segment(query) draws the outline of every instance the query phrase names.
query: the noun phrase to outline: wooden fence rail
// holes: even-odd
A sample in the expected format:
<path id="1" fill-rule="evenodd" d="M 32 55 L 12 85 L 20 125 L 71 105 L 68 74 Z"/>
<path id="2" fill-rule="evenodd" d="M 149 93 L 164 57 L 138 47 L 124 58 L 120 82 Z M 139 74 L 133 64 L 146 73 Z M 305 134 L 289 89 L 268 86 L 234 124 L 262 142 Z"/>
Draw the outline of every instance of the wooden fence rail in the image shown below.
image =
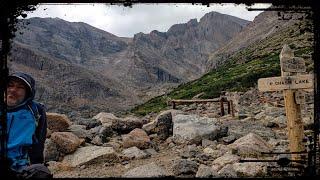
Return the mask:
<path id="1" fill-rule="evenodd" d="M 221 116 L 223 116 L 225 115 L 224 108 L 224 103 L 227 103 L 228 107 L 228 114 L 232 114 L 233 118 L 234 116 L 234 111 L 233 102 L 230 100 L 229 102 L 226 97 L 218 97 L 220 98 L 208 99 L 193 99 L 189 100 L 175 99 L 168 101 L 168 104 L 172 105 L 172 108 L 175 109 L 176 107 L 176 105 L 187 104 L 198 103 L 202 103 L 219 102 L 220 104 Z"/>

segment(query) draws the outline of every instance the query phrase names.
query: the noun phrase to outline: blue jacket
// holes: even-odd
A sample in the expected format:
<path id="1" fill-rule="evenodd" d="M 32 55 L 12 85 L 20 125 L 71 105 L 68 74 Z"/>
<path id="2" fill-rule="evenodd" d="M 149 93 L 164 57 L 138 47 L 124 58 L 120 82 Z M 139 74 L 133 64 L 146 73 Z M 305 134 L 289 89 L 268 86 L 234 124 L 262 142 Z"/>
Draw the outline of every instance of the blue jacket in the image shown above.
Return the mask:
<path id="1" fill-rule="evenodd" d="M 8 133 L 7 141 L 8 157 L 10 164 L 12 170 L 18 171 L 22 168 L 31 164 L 40 163 L 44 163 L 44 157 L 43 152 L 44 148 L 44 144 L 46 137 L 47 126 L 45 109 L 43 105 L 40 104 L 33 101 L 35 94 L 34 83 L 34 79 L 30 75 L 22 73 L 15 73 L 8 77 L 17 77 L 25 81 L 29 88 L 29 93 L 27 98 L 22 103 L 15 107 L 8 108 L 7 113 L 7 135 Z"/>

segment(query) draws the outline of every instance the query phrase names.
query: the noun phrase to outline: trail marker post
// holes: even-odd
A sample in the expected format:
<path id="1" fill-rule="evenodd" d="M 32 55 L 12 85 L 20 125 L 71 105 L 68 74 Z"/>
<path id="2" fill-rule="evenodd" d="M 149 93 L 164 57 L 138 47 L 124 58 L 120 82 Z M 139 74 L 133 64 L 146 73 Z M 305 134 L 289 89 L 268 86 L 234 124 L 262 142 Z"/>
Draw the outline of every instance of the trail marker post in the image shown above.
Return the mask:
<path id="1" fill-rule="evenodd" d="M 283 91 L 285 106 L 287 120 L 287 124 L 289 144 L 289 148 L 290 152 L 301 152 L 305 151 L 305 146 L 303 142 L 304 134 L 303 124 L 301 116 L 301 109 L 300 105 L 304 104 L 304 93 L 300 90 L 305 89 L 312 89 L 314 85 L 314 76 L 311 74 L 300 74 L 306 71 L 305 63 L 302 58 L 294 57 L 293 51 L 285 44 L 280 54 L 281 77 L 262 78 L 258 80 L 258 89 L 261 91 Z M 302 160 L 301 154 L 297 153 L 291 153 L 292 160 Z"/>

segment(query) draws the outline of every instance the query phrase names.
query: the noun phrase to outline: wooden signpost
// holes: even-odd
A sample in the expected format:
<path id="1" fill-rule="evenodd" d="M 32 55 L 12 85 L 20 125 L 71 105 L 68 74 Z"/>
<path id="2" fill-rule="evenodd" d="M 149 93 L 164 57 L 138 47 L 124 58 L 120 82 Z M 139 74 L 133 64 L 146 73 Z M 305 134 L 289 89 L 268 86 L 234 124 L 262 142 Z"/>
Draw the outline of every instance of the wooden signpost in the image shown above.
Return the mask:
<path id="1" fill-rule="evenodd" d="M 294 57 L 290 58 L 286 57 L 283 57 L 281 60 L 281 64 L 280 64 L 282 68 L 282 71 L 287 72 L 305 72 L 306 70 L 305 62 L 304 59 L 303 59 L 299 57 Z"/>
<path id="2" fill-rule="evenodd" d="M 301 73 L 306 71 L 305 63 L 302 58 L 294 57 L 293 51 L 285 44 L 280 54 L 281 77 L 262 78 L 258 80 L 258 89 L 261 91 L 283 91 L 286 112 L 288 133 L 289 144 L 289 148 L 292 153 L 292 160 L 302 160 L 301 154 L 292 152 L 302 152 L 305 151 L 305 146 L 303 142 L 304 134 L 303 124 L 301 116 L 301 109 L 300 105 L 304 103 L 304 94 L 300 91 L 303 89 L 312 89 L 314 82 L 314 75 L 308 74 L 302 75 Z"/>
<path id="3" fill-rule="evenodd" d="M 267 78 L 262 78 L 258 80 L 258 89 L 261 91 L 278 91 L 288 89 L 286 90 L 299 89 L 308 89 L 313 88 L 313 75 L 309 74 L 306 75 L 292 76 L 277 77 Z"/>

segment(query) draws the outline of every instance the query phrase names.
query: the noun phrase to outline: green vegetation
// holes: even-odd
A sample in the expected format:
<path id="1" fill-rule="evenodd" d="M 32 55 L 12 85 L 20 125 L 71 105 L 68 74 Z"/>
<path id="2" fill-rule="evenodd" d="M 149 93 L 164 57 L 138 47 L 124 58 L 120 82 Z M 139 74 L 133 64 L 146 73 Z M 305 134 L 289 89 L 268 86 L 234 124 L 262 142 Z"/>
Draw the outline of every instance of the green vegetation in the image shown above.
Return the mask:
<path id="1" fill-rule="evenodd" d="M 306 24 L 304 23 L 298 23 L 288 28 L 283 29 L 271 37 L 250 45 L 248 47 L 229 56 L 229 60 L 225 62 L 222 66 L 204 75 L 199 79 L 186 83 L 180 85 L 166 95 L 156 97 L 143 104 L 138 106 L 130 111 L 138 115 L 145 115 L 152 112 L 159 112 L 167 107 L 167 101 L 171 99 L 190 99 L 198 94 L 203 93 L 199 98 L 205 98 L 203 99 L 219 97 L 221 91 L 246 91 L 251 87 L 256 86 L 259 78 L 276 76 L 280 76 L 279 54 L 280 54 L 283 44 L 287 44 L 295 50 L 295 56 L 299 56 L 305 58 L 310 57 L 313 50 L 312 33 L 294 33 L 297 28 Z M 313 62 L 306 61 L 306 65 L 313 64 Z M 308 71 L 312 70 L 311 66 L 309 66 Z"/>
<path id="2" fill-rule="evenodd" d="M 167 107 L 167 101 L 171 99 L 189 99 L 198 94 L 204 92 L 204 94 L 199 98 L 214 98 L 219 96 L 221 91 L 227 90 L 236 91 L 244 91 L 256 84 L 258 79 L 263 77 L 276 76 L 280 75 L 279 57 L 273 55 L 262 59 L 256 59 L 244 64 L 240 64 L 226 65 L 220 68 L 216 71 L 212 71 L 206 74 L 201 78 L 197 80 L 184 84 L 182 84 L 169 93 L 165 96 L 161 96 L 154 98 L 143 104 L 134 108 L 132 112 L 136 114 L 143 115 L 147 114 L 151 112 L 158 112 Z"/>

